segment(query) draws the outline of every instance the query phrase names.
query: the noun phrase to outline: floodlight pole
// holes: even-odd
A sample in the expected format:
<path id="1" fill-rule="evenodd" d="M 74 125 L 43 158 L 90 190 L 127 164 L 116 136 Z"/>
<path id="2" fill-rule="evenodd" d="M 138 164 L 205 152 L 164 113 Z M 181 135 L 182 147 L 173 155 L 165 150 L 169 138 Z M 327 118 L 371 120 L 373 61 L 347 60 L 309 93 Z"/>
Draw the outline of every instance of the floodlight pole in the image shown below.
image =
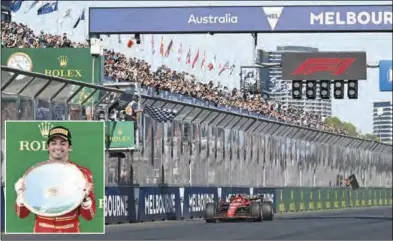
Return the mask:
<path id="1" fill-rule="evenodd" d="M 252 39 L 253 43 L 252 56 L 252 62 L 253 64 L 257 63 L 257 51 L 258 39 L 257 32 L 253 32 L 255 33 L 251 33 L 253 40 Z"/>
<path id="2" fill-rule="evenodd" d="M 257 64 L 257 51 L 258 39 L 257 32 L 253 32 L 255 33 L 251 33 L 252 39 L 252 60 L 251 65 Z M 243 68 L 246 68 L 250 66 L 240 66 L 240 71 L 239 75 L 240 79 L 240 89 L 243 90 L 245 86 L 244 87 L 242 72 L 243 74 Z"/>

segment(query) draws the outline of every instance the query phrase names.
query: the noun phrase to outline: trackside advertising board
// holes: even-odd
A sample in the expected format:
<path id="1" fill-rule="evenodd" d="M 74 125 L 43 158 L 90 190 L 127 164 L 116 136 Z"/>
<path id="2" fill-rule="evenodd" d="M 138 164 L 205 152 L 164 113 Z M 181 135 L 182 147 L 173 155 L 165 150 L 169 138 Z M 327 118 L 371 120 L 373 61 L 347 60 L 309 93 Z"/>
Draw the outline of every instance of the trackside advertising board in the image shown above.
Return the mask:
<path id="1" fill-rule="evenodd" d="M 20 69 L 24 71 L 35 72 L 51 76 L 81 81 L 89 83 L 98 82 L 101 61 L 94 62 L 89 48 L 2 48 L 1 64 L 13 68 Z M 85 99 L 90 93 L 90 89 L 83 88 L 78 94 L 74 104 L 77 104 Z M 94 96 L 90 101 L 97 99 L 99 97 Z M 96 67 L 93 73 L 93 62 Z"/>
<path id="2" fill-rule="evenodd" d="M 355 191 L 348 188 L 342 188 L 284 187 L 266 188 L 244 187 L 168 187 L 152 186 L 148 187 L 144 186 L 114 186 L 105 188 L 105 199 L 99 201 L 99 207 L 104 209 L 105 218 L 106 224 L 112 224 L 140 222 L 146 221 L 174 219 L 178 220 L 203 217 L 206 203 L 214 201 L 227 200 L 232 195 L 243 194 L 252 195 L 263 194 L 266 199 L 272 201 L 276 213 L 308 211 L 360 207 L 366 208 L 372 206 L 392 206 L 392 188 L 360 188 Z M 4 219 L 4 202 L 2 202 L 2 218 L 2 222 Z"/>

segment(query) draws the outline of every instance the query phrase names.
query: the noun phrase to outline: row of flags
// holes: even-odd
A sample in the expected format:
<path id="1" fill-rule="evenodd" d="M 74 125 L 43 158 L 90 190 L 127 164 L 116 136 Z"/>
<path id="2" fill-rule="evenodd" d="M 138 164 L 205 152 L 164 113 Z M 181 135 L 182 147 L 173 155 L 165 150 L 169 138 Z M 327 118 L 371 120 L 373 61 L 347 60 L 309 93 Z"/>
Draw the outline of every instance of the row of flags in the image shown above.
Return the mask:
<path id="1" fill-rule="evenodd" d="M 203 51 L 203 56 L 201 60 L 200 65 L 201 70 L 204 70 L 206 66 L 207 68 L 208 71 L 211 71 L 216 68 L 216 65 L 217 59 L 215 54 L 208 64 L 206 65 L 207 57 L 206 51 L 207 50 Z M 189 47 L 185 60 L 185 64 L 189 65 L 193 68 L 195 68 L 198 61 L 200 57 L 200 49 L 198 48 L 194 58 L 192 58 L 191 47 Z M 171 39 L 164 54 L 164 40 L 162 36 L 161 38 L 160 49 L 160 55 L 163 57 L 169 57 L 169 55 L 172 49 L 174 44 L 173 39 Z M 228 70 L 230 71 L 230 75 L 232 75 L 234 68 L 235 70 L 235 66 L 233 63 L 231 66 L 228 60 L 224 65 L 219 64 L 218 68 L 220 76 L 224 71 Z M 183 46 L 181 42 L 177 51 L 178 55 L 177 60 L 179 63 L 182 61 L 183 53 Z M 154 35 L 151 36 L 152 54 L 154 55 L 155 53 L 154 42 Z"/>
<path id="2" fill-rule="evenodd" d="M 44 1 L 38 0 L 33 1 L 17 0 L 13 0 L 11 4 L 11 11 L 16 12 L 18 12 L 21 8 L 24 2 L 25 3 L 31 2 L 30 6 L 28 6 L 27 10 L 23 13 L 27 13 L 38 6 L 40 6 L 37 10 L 37 15 L 44 15 L 59 11 L 59 2 L 58 0 L 45 2 L 44 4 Z M 74 25 L 73 24 L 73 28 L 77 28 L 80 22 L 84 20 L 85 20 L 85 9 L 83 9 L 79 15 Z M 70 8 L 65 11 L 65 13 L 59 22 L 62 24 L 66 18 L 71 18 L 71 15 L 72 9 Z"/>
<path id="3" fill-rule="evenodd" d="M 236 66 L 228 61 L 223 64 L 219 64 L 217 69 L 217 63 L 216 65 L 217 59 L 215 54 L 207 64 L 207 52 L 203 50 L 203 57 L 199 48 L 198 48 L 193 58 L 192 59 L 191 45 L 188 49 L 188 51 L 184 59 L 183 45 L 184 44 L 180 43 L 178 48 L 177 55 L 177 62 L 181 63 L 183 59 L 185 64 L 191 66 L 191 68 L 196 68 L 199 60 L 200 60 L 200 68 L 203 72 L 206 67 L 208 71 L 213 71 L 211 70 L 218 69 L 218 75 L 220 75 L 229 69 L 229 74 L 232 75 L 234 71 Z M 172 38 L 165 49 L 164 39 L 162 36 L 159 49 L 159 55 L 164 58 L 168 58 L 173 51 L 174 47 L 174 42 Z M 153 56 L 156 54 L 155 41 L 155 36 L 151 34 L 151 53 Z M 134 39 L 129 39 L 127 43 L 127 47 L 131 49 L 134 45 Z M 118 42 L 121 43 L 120 37 Z"/>

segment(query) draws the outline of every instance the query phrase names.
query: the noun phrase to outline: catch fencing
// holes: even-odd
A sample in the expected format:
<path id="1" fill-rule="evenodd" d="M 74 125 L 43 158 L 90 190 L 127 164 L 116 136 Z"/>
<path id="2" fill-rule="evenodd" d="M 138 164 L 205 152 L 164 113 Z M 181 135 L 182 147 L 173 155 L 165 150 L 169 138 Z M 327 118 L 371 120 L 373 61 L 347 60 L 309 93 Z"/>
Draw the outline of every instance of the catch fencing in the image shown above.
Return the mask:
<path id="1" fill-rule="evenodd" d="M 342 136 L 255 117 L 242 113 L 220 109 L 215 106 L 208 107 L 189 97 L 185 100 L 180 96 L 172 97 L 176 94 L 166 93 L 156 93 L 155 89 L 146 89 L 144 93 L 143 104 L 164 108 L 171 108 L 180 112 L 173 123 L 159 123 L 147 116 L 143 116 L 138 123 L 140 136 L 140 152 L 129 152 L 125 158 L 117 161 L 110 162 L 113 170 L 122 170 L 112 179 L 108 179 L 108 185 L 126 184 L 155 185 L 159 184 L 203 186 L 252 186 L 257 187 L 294 186 L 342 186 L 344 178 L 352 173 L 356 174 L 362 186 L 386 187 L 391 185 L 392 175 L 391 146 L 350 137 Z"/>

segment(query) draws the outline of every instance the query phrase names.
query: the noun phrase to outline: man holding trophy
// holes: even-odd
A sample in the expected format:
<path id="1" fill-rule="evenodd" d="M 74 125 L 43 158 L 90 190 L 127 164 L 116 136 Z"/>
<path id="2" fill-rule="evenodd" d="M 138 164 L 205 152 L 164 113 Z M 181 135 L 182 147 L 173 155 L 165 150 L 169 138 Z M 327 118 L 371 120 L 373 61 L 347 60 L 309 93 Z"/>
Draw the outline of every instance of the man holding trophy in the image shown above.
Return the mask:
<path id="1" fill-rule="evenodd" d="M 85 220 L 89 221 L 94 218 L 96 210 L 96 202 L 93 187 L 93 181 L 92 172 L 87 168 L 74 163 L 69 160 L 69 153 L 72 149 L 71 131 L 66 128 L 61 126 L 50 128 L 48 135 L 47 144 L 48 148 L 49 160 L 41 162 L 27 170 L 24 176 L 15 183 L 15 189 L 17 196 L 15 207 L 16 214 L 20 218 L 27 218 L 31 212 L 36 215 L 33 233 L 80 233 L 79 216 L 82 216 Z"/>

